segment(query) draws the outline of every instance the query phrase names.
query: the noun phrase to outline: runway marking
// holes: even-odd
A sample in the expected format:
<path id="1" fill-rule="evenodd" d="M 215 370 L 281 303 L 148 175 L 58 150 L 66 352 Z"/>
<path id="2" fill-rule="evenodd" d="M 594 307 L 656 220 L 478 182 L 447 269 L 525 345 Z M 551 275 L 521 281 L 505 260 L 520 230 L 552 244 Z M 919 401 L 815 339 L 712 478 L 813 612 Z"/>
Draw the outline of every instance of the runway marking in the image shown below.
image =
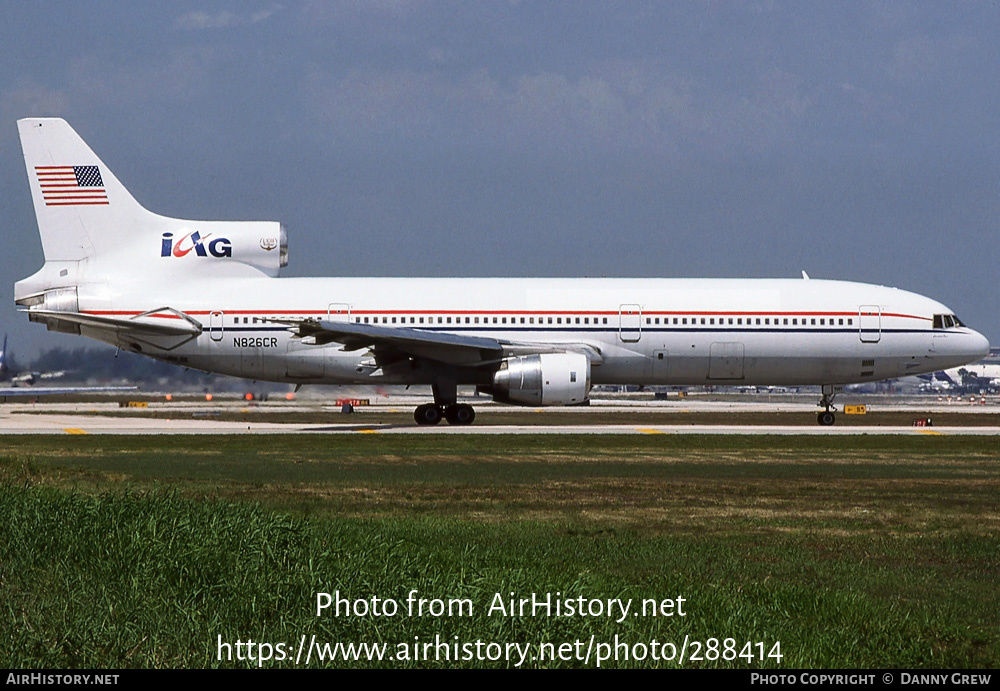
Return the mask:
<path id="1" fill-rule="evenodd" d="M 80 435 L 84 435 L 88 433 L 85 430 L 77 428 L 65 428 L 64 430 L 67 434 Z"/>
<path id="2" fill-rule="evenodd" d="M 379 430 L 371 429 L 361 429 L 363 430 L 358 430 L 358 433 L 363 434 L 375 434 L 379 433 Z"/>
<path id="3" fill-rule="evenodd" d="M 647 434 L 667 434 L 667 432 L 660 430 L 645 428 L 636 428 L 639 432 Z"/>
<path id="4" fill-rule="evenodd" d="M 931 435 L 946 435 L 946 433 L 937 431 L 929 430 L 915 430 L 919 433 Z"/>

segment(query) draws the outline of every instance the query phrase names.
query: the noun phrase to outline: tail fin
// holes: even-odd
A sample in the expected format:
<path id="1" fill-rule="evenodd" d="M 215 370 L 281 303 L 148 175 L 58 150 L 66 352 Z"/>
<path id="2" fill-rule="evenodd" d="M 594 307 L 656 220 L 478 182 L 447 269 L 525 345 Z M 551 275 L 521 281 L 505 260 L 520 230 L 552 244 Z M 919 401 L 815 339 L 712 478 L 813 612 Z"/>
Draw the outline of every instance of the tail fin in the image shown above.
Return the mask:
<path id="1" fill-rule="evenodd" d="M 31 118 L 17 121 L 33 202 L 46 261 L 77 261 L 110 251 L 124 229 L 141 227 L 155 216 L 139 205 L 114 175 L 65 120 L 53 118 Z"/>
<path id="2" fill-rule="evenodd" d="M 27 118 L 17 122 L 46 265 L 33 276 L 16 283 L 15 298 L 19 304 L 34 304 L 38 300 L 24 301 L 45 292 L 47 303 L 63 299 L 52 290 L 67 288 L 69 305 L 75 304 L 76 287 L 99 275 L 109 277 L 124 275 L 146 279 L 160 277 L 263 274 L 274 277 L 287 262 L 287 247 L 284 230 L 278 222 L 238 222 L 182 220 L 158 215 L 143 208 L 67 122 L 57 118 Z"/>

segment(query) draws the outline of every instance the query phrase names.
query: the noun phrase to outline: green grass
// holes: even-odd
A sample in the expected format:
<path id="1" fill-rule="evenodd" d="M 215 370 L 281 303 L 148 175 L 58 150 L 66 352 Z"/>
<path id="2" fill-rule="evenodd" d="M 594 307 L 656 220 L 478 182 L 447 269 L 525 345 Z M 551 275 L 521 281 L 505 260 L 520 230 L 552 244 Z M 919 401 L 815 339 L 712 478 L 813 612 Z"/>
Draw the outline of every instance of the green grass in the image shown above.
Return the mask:
<path id="1" fill-rule="evenodd" d="M 253 662 L 217 660 L 218 640 L 297 644 L 303 635 L 323 641 L 405 643 L 444 640 L 529 643 L 585 641 L 643 643 L 724 638 L 781 645 L 782 660 L 753 661 L 753 667 L 993 667 L 1000 663 L 997 441 L 983 437 L 512 437 L 497 441 L 480 437 L 292 436 L 274 437 L 0 437 L 0 657 L 11 667 L 102 667 L 253 666 Z M 685 598 L 686 616 L 609 618 L 486 616 L 493 597 L 558 592 L 564 598 Z M 403 604 L 412 589 L 427 598 L 468 598 L 475 606 L 470 617 L 352 617 L 315 614 L 315 593 L 338 591 L 353 599 L 392 598 Z M 604 662 L 604 666 L 673 666 L 648 659 Z M 527 666 L 594 666 L 594 661 L 535 661 Z M 690 662 L 684 666 L 748 666 L 740 659 Z M 456 666 L 456 662 L 395 661 L 383 666 Z M 341 661 L 318 666 L 371 666 L 378 663 Z M 462 666 L 502 667 L 505 663 L 465 661 Z"/>

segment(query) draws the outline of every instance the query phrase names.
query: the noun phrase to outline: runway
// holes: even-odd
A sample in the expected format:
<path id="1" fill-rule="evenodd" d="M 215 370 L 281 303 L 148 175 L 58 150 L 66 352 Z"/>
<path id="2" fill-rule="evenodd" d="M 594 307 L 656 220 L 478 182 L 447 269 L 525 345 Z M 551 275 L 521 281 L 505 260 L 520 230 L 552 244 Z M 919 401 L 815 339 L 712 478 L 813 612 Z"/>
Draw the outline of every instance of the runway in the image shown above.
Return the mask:
<path id="1" fill-rule="evenodd" d="M 491 424 L 498 416 L 482 415 L 477 423 L 466 427 L 443 424 L 431 427 L 420 427 L 410 421 L 408 404 L 369 406 L 352 415 L 345 415 L 333 406 L 313 403 L 297 404 L 276 403 L 250 407 L 240 401 L 222 401 L 209 405 L 202 403 L 149 404 L 140 411 L 119 408 L 117 403 L 21 403 L 0 405 L 0 435 L 62 434 L 71 435 L 242 435 L 313 434 L 521 435 L 538 434 L 653 435 L 657 434 L 853 436 L 866 435 L 959 435 L 1000 436 L 1000 426 L 992 424 L 975 422 L 952 426 L 917 427 L 912 425 L 840 424 L 828 428 L 809 423 L 812 411 L 801 405 L 706 401 L 685 402 L 685 408 L 615 403 L 588 407 L 526 411 L 517 423 Z M 650 411 L 676 413 L 675 417 L 708 413 L 740 415 L 782 412 L 799 424 L 651 424 L 647 421 L 629 421 L 632 417 L 650 416 Z M 996 408 L 969 407 L 969 414 L 996 412 Z M 919 407 L 920 414 L 935 412 L 935 407 Z M 222 419 L 245 415 L 245 420 Z M 601 424 L 587 421 L 600 416 Z"/>

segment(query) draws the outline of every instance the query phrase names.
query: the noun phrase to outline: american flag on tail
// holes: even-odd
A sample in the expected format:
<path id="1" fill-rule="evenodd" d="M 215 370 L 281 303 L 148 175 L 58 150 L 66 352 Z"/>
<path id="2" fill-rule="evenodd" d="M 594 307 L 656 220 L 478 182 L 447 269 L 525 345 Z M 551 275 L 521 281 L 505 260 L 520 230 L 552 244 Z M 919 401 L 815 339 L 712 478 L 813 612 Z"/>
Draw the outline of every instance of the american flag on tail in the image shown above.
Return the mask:
<path id="1" fill-rule="evenodd" d="M 108 205 L 109 203 L 98 165 L 88 166 L 36 166 L 35 171 L 46 206 L 95 205 Z"/>

